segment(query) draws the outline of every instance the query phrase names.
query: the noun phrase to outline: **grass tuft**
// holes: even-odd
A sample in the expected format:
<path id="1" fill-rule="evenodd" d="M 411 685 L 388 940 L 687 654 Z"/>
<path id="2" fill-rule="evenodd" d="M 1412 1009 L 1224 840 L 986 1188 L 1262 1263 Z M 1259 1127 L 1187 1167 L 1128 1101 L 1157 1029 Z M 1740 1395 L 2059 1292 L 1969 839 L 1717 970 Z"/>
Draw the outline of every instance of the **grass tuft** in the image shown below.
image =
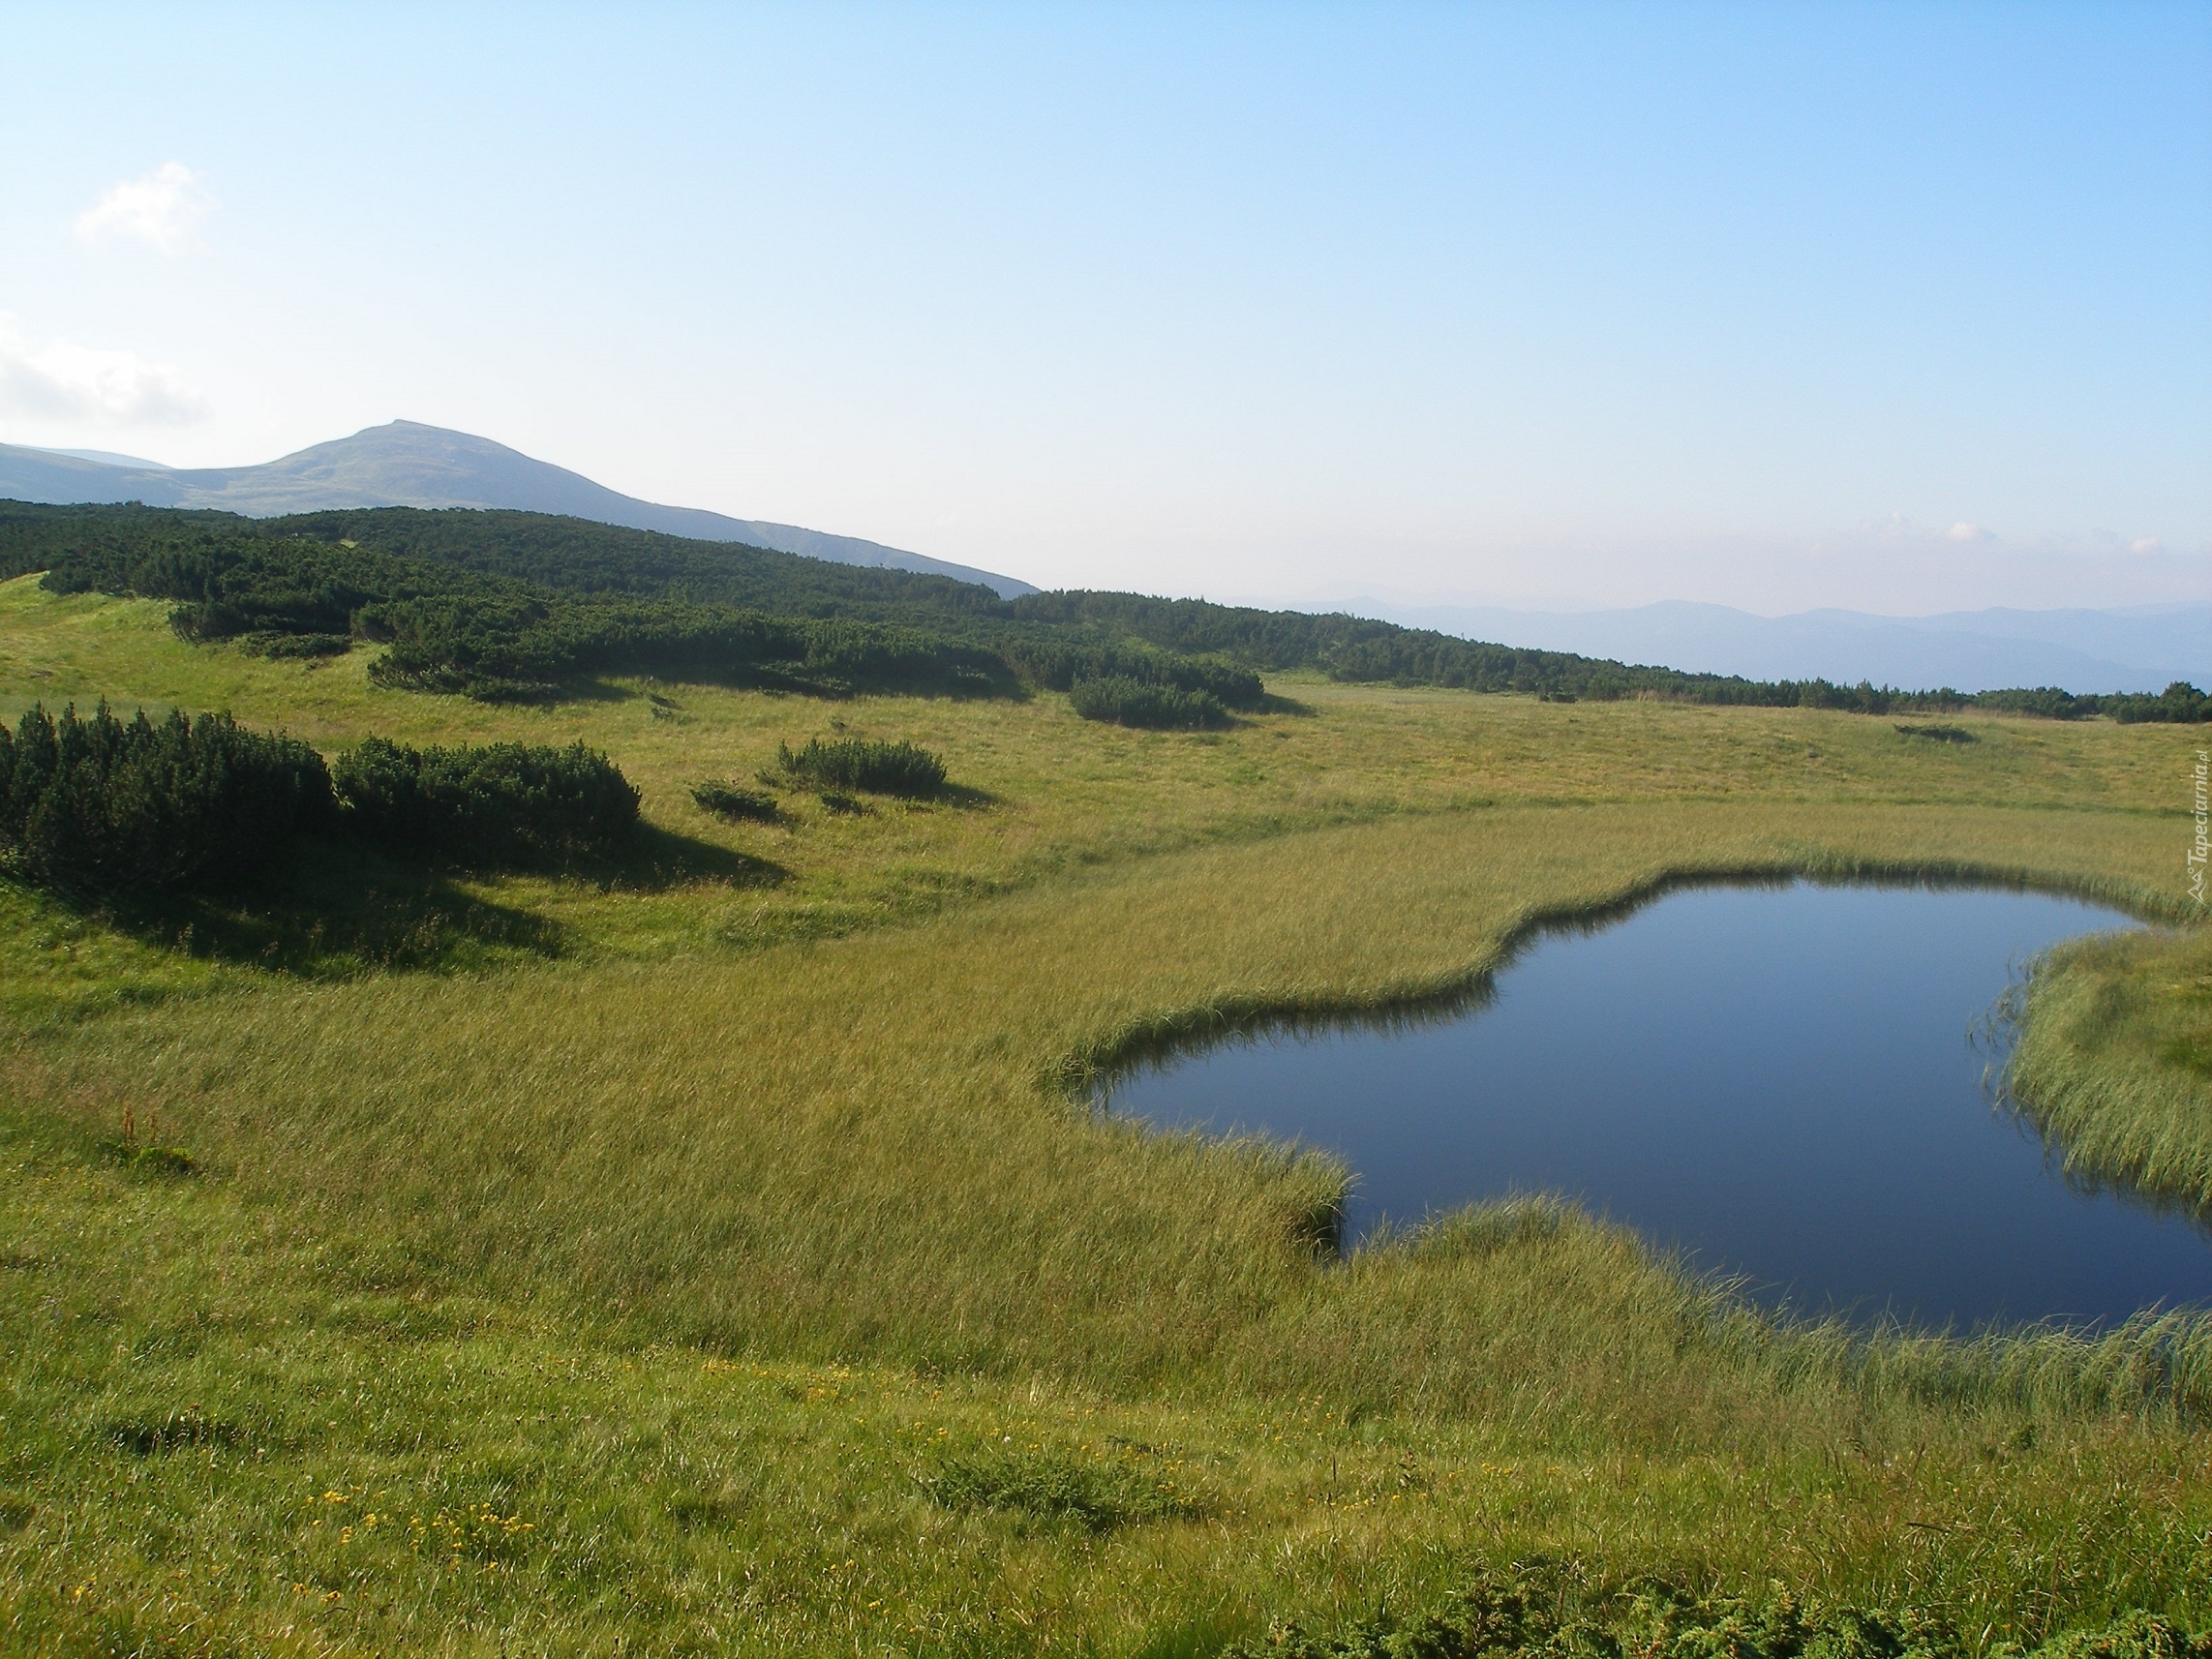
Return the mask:
<path id="1" fill-rule="evenodd" d="M 2062 945 L 2037 963 L 2012 1002 L 2005 1024 L 2014 1045 L 2004 1072 L 2004 1091 L 2029 1123 L 2058 1149 L 2068 1176 L 2085 1183 L 2119 1185 L 2200 1214 L 2212 1213 L 2212 1077 L 2201 1058 L 2212 1051 L 2212 925 L 2092 938 Z"/>
<path id="2" fill-rule="evenodd" d="M 126 1417 L 109 1422 L 102 1430 L 102 1437 L 119 1449 L 141 1459 L 194 1447 L 228 1447 L 238 1444 L 243 1437 L 239 1427 L 229 1422 L 208 1418 L 194 1408 L 154 1417 Z"/>
<path id="3" fill-rule="evenodd" d="M 187 1178 L 198 1173 L 198 1164 L 183 1148 L 144 1145 L 119 1137 L 106 1137 L 96 1143 L 96 1151 L 103 1161 L 140 1175 L 173 1179 Z"/>
<path id="4" fill-rule="evenodd" d="M 1143 1523 L 1193 1518 L 1204 1512 L 1195 1493 L 1184 1489 L 1174 1467 L 1163 1460 L 1136 1461 L 1056 1448 L 1036 1447 L 1022 1450 L 991 1450 L 948 1458 L 922 1483 L 934 1503 L 954 1511 L 1002 1511 L 1044 1522 L 1069 1522 L 1097 1533 Z"/>

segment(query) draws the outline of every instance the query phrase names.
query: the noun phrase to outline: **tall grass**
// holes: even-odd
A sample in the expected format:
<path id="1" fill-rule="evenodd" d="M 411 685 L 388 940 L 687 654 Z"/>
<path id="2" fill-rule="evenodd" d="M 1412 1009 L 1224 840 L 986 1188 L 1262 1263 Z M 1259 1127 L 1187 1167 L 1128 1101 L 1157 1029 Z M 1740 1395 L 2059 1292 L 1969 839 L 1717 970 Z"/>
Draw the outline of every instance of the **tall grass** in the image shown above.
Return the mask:
<path id="1" fill-rule="evenodd" d="M 2020 994 L 2014 1023 L 2015 1046 L 2006 1074 L 2007 1090 L 2031 1120 L 2060 1146 L 2068 1173 L 2088 1183 L 2117 1182 L 2201 1212 L 2212 1211 L 2212 926 L 2083 940 L 2061 946 L 2036 966 Z"/>
<path id="2" fill-rule="evenodd" d="M 1461 1410 L 1489 1396 L 1499 1268 L 1474 1284 L 1423 1255 L 1341 1273 L 1317 1265 L 1310 1245 L 1343 1176 L 1327 1164 L 1257 1147 L 1160 1139 L 1088 1117 L 1044 1081 L 1163 1025 L 1187 1030 L 1247 1010 L 1378 1005 L 1459 984 L 1496 961 L 1531 920 L 1646 889 L 1670 871 L 1944 861 L 1976 848 L 1991 868 L 2032 868 L 2049 834 L 2043 820 L 1985 813 L 1841 814 L 1718 806 L 1584 810 L 1569 836 L 1548 809 L 1399 821 L 1183 856 L 967 910 L 923 926 L 726 960 L 549 971 L 481 982 L 407 980 L 255 993 L 207 1021 L 152 1011 L 106 1018 L 98 1043 L 59 1041 L 35 1051 L 52 1089 L 142 1089 L 255 1191 L 400 1227 L 425 1256 L 519 1295 L 571 1297 L 672 1340 L 1006 1371 L 1044 1366 L 1126 1388 L 1212 1373 L 1250 1388 L 1312 1388 L 1388 1406 L 1411 1398 Z M 1584 1259 L 1590 1305 L 1527 1289 L 1534 1318 L 1591 1352 L 1633 1353 L 1625 1331 L 1651 1331 L 1655 1357 L 1678 1352 L 1681 1315 L 1619 1301 L 1626 1286 L 1674 1283 L 1614 1244 Z M 2131 820 L 2081 822 L 2119 869 L 2152 853 L 2156 835 Z M 1311 1319 L 1323 1316 L 1363 1357 L 1318 1368 Z M 1409 1326 L 1395 1289 L 1439 1275 L 1444 1292 Z"/>

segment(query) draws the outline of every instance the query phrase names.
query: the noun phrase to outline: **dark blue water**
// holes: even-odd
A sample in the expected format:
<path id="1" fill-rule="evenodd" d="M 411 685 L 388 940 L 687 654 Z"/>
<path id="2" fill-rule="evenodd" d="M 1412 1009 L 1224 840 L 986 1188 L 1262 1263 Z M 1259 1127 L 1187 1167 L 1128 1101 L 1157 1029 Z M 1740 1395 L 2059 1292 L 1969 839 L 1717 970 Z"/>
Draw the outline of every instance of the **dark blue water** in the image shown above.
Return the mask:
<path id="1" fill-rule="evenodd" d="M 2021 892 L 1799 886 L 1682 890 L 1597 931 L 1544 936 L 1500 973 L 1489 1003 L 1432 1020 L 1354 1024 L 1231 1042 L 1116 1081 L 1110 1105 L 1165 1126 L 1258 1131 L 1338 1151 L 1356 1171 L 1351 1232 L 1515 1192 L 1559 1191 L 1687 1255 L 1694 1267 L 1744 1277 L 1748 1293 L 1770 1305 L 1965 1327 L 1990 1320 L 2110 1322 L 2152 1305 L 2212 1304 L 2212 1238 L 2197 1220 L 2119 1193 L 2070 1187 L 2040 1140 L 1986 1091 L 1987 1049 L 1970 1039 L 2029 956 L 2069 936 L 2133 925 L 2124 916 L 2076 902 Z"/>

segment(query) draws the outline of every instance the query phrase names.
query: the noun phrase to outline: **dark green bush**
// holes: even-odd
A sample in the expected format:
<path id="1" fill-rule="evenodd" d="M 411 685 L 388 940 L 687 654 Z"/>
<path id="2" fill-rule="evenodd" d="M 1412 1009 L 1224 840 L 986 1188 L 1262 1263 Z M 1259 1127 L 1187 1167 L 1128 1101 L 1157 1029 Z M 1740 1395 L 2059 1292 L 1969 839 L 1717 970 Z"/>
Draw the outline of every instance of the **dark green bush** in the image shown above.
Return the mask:
<path id="1" fill-rule="evenodd" d="M 104 702 L 88 720 L 67 707 L 58 719 L 34 706 L 12 735 L 0 726 L 0 852 L 26 878 L 61 888 L 117 891 L 168 887 L 198 879 L 240 876 L 262 865 L 296 830 L 328 828 L 334 816 L 330 777 L 318 751 L 295 740 L 239 727 L 227 715 L 115 718 Z"/>
<path id="2" fill-rule="evenodd" d="M 390 644 L 370 673 L 374 682 L 398 688 L 458 693 L 492 701 L 558 695 L 566 681 L 583 675 L 644 672 L 668 678 L 768 684 L 833 695 L 878 689 L 954 697 L 1007 695 L 1018 689 L 1007 665 L 994 653 L 908 629 L 834 619 L 782 618 L 719 606 L 501 592 L 444 595 L 366 605 L 353 623 L 365 636 Z"/>
<path id="3" fill-rule="evenodd" d="M 250 654 L 277 660 L 323 658 L 346 654 L 351 648 L 353 641 L 348 635 L 321 633 L 292 633 L 262 631 L 238 635 L 235 643 L 240 649 Z"/>
<path id="4" fill-rule="evenodd" d="M 2134 695 L 2106 697 L 2100 700 L 2106 710 L 2121 723 L 2162 722 L 2167 723 L 2212 723 L 2212 698 L 2189 682 L 2175 680 L 2159 696 Z"/>
<path id="5" fill-rule="evenodd" d="M 474 857 L 524 858 L 613 850 L 632 833 L 638 817 L 639 794 L 606 757 L 578 743 L 565 749 L 510 743 L 419 749 L 369 738 L 340 759 L 332 769 L 332 781 L 352 829 L 393 849 Z"/>
<path id="6" fill-rule="evenodd" d="M 779 744 L 779 760 L 786 772 L 816 784 L 909 798 L 924 798 L 938 794 L 946 785 L 946 769 L 940 756 L 911 743 L 844 739 L 828 742 L 811 738 L 799 751 Z"/>
<path id="7" fill-rule="evenodd" d="M 1971 701 L 1978 707 L 2003 712 L 2018 713 L 2062 720 L 2088 718 L 2100 711 L 2098 698 L 2078 696 L 2059 688 L 2047 687 L 2015 688 L 1985 691 L 1974 696 Z"/>
<path id="8" fill-rule="evenodd" d="M 1228 725 L 1229 717 L 1222 703 L 1209 692 L 1184 690 L 1170 685 L 1148 683 L 1121 676 L 1077 680 L 1070 690 L 1070 702 L 1082 718 L 1134 727 L 1155 729 L 1210 729 Z"/>
<path id="9" fill-rule="evenodd" d="M 1048 690 L 1071 691 L 1079 681 L 1117 679 L 1208 695 L 1227 709 L 1258 709 L 1266 700 L 1261 676 L 1244 664 L 1218 654 L 1191 654 L 1134 642 L 1112 644 L 1053 639 L 1033 634 L 1013 639 L 1003 649 L 1003 654 L 1031 684 Z"/>
<path id="10" fill-rule="evenodd" d="M 1859 1609 L 1792 1595 L 1778 1584 L 1767 1600 L 1698 1594 L 1651 1577 L 1611 1594 L 1594 1589 L 1571 1564 L 1537 1561 L 1478 1581 L 1474 1587 L 1433 1611 L 1408 1617 L 1388 1611 L 1318 1634 L 1288 1624 L 1227 1649 L 1223 1659 L 1626 1659 L 1637 1654 L 1715 1659 L 1964 1659 L 1978 1651 L 2009 1652 L 2020 1659 L 2212 1659 L 2212 1632 L 2197 1632 L 2138 1610 L 2103 1625 L 2057 1633 L 2029 1649 L 2009 1642 L 1990 1648 L 1967 1639 L 1937 1611 Z"/>
<path id="11" fill-rule="evenodd" d="M 765 792 L 741 788 L 722 781 L 703 781 L 692 786 L 691 793 L 696 803 L 704 809 L 724 818 L 774 823 L 779 817 L 780 810 L 775 797 Z"/>
<path id="12" fill-rule="evenodd" d="M 606 758 L 578 744 L 567 749 L 513 744 L 419 750 L 370 738 L 330 768 L 305 743 L 239 727 L 225 714 L 118 720 L 105 706 L 82 719 L 72 706 L 57 718 L 35 707 L 13 733 L 0 725 L 0 861 L 25 879 L 63 889 L 113 893 L 251 875 L 298 832 L 348 829 L 395 850 L 503 859 L 530 859 L 612 849 L 633 832 L 639 795 Z"/>

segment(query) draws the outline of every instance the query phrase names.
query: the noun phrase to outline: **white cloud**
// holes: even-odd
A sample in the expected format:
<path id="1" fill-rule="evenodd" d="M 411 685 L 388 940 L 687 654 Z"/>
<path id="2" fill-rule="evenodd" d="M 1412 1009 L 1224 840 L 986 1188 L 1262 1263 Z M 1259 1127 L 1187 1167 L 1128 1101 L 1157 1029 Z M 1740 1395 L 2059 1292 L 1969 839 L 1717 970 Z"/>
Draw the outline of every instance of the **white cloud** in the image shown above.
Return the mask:
<path id="1" fill-rule="evenodd" d="M 1959 521 L 1952 526 L 1945 533 L 1947 539 L 1954 543 L 1970 544 L 1995 540 L 1994 533 L 1983 527 L 1966 521 Z"/>
<path id="2" fill-rule="evenodd" d="M 6 317 L 0 316 L 0 410 L 39 419 L 89 420 L 102 424 L 177 425 L 198 420 L 208 412 L 204 395 L 172 365 L 151 362 L 128 351 L 93 349 L 55 340 L 34 347 L 17 334 Z"/>
<path id="3" fill-rule="evenodd" d="M 2143 556 L 2155 555 L 2165 552 L 2163 540 L 2156 536 L 2142 536 L 2129 542 L 2129 551 L 2133 554 Z"/>
<path id="4" fill-rule="evenodd" d="M 181 164 L 171 160 L 144 176 L 114 185 L 75 222 L 77 237 L 86 242 L 139 241 L 166 255 L 174 256 L 196 251 L 200 245 L 197 227 L 214 204 L 198 175 Z"/>

